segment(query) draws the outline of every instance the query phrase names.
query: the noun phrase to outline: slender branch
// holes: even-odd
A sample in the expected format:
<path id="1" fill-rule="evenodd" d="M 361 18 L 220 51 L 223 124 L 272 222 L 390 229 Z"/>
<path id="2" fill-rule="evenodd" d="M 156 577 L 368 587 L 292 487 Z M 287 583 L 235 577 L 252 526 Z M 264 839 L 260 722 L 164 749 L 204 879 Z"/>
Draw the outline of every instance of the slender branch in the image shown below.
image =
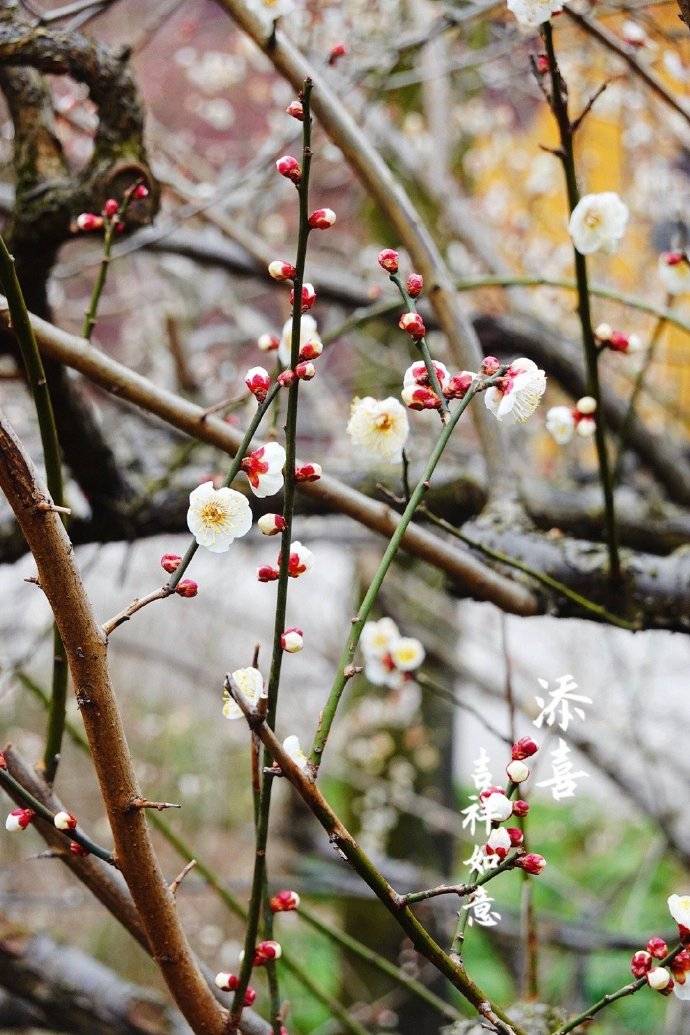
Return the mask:
<path id="1" fill-rule="evenodd" d="M 445 423 L 448 418 L 449 405 L 443 393 L 425 336 L 420 339 L 414 341 L 421 354 L 427 371 L 430 385 L 439 399 L 438 407 L 441 418 Z M 390 280 L 399 290 L 406 311 L 417 313 L 417 306 L 415 301 L 407 292 L 398 274 L 390 274 Z"/>
<path id="2" fill-rule="evenodd" d="M 605 419 L 602 411 L 598 364 L 598 353 L 591 316 L 586 257 L 573 246 L 573 251 L 577 285 L 578 307 L 587 372 L 587 391 L 596 401 L 595 442 L 604 501 L 606 534 L 609 558 L 609 573 L 612 583 L 619 583 L 621 573 L 612 478 L 606 441 Z M 566 183 L 569 211 L 573 212 L 580 199 L 576 173 L 573 140 L 573 128 L 568 111 L 567 88 L 557 63 L 551 24 L 547 22 L 541 27 L 549 63 L 551 82 L 551 106 L 558 128 L 561 146 L 558 155 L 562 163 Z"/>
<path id="3" fill-rule="evenodd" d="M 98 272 L 84 317 L 81 332 L 83 338 L 90 340 L 94 328 L 97 321 L 97 310 L 105 284 L 110 263 L 112 246 L 115 230 L 115 220 L 107 218 L 103 239 L 103 252 Z"/>
<path id="4" fill-rule="evenodd" d="M 185 878 L 197 865 L 197 860 L 192 857 L 185 865 L 177 876 L 172 881 L 169 886 L 170 893 L 175 896 L 180 886 Z"/>
<path id="5" fill-rule="evenodd" d="M 117 628 L 128 621 L 136 613 L 144 607 L 157 600 L 164 599 L 170 596 L 173 591 L 165 586 L 151 592 L 145 596 L 134 600 L 125 608 L 102 625 L 104 634 L 108 637 Z"/>
<path id="6" fill-rule="evenodd" d="M 416 892 L 406 894 L 400 897 L 400 907 L 422 902 L 432 898 L 453 894 L 461 898 L 471 895 L 479 888 L 501 874 L 515 868 L 520 857 L 525 852 L 519 851 L 493 868 L 487 871 L 474 882 L 460 884 L 442 885 Z"/>

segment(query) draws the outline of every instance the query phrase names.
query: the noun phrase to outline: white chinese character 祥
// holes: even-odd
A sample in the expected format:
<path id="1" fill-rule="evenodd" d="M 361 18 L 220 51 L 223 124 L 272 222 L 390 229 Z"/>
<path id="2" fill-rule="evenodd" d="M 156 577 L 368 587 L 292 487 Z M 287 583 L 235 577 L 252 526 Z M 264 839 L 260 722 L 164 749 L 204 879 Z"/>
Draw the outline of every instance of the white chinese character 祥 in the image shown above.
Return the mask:
<path id="1" fill-rule="evenodd" d="M 533 725 L 540 729 L 544 724 L 549 727 L 553 726 L 558 715 L 559 720 L 558 725 L 565 733 L 574 716 L 584 722 L 586 717 L 583 708 L 577 706 L 592 703 L 591 698 L 573 693 L 579 688 L 571 675 L 565 675 L 558 678 L 556 688 L 548 692 L 548 696 L 551 700 L 547 704 L 544 698 L 536 695 L 535 699 L 541 710 Z M 549 690 L 549 682 L 539 677 L 538 682 L 544 690 Z"/>
<path id="2" fill-rule="evenodd" d="M 487 838 L 491 828 L 491 818 L 487 814 L 484 802 L 476 795 L 470 795 L 470 804 L 460 812 L 463 816 L 462 825 L 463 830 L 469 826 L 469 833 L 474 838 L 476 833 L 476 829 L 478 825 L 484 824 Z"/>
<path id="3" fill-rule="evenodd" d="M 559 801 L 564 798 L 574 797 L 577 786 L 577 781 L 589 775 L 583 771 L 573 772 L 573 763 L 569 758 L 570 748 L 563 738 L 559 738 L 558 747 L 551 752 L 553 774 L 551 778 L 537 783 L 537 787 L 550 788 L 555 801 Z"/>
<path id="4" fill-rule="evenodd" d="M 479 887 L 472 895 L 463 908 L 468 911 L 468 925 L 473 926 L 475 922 L 478 926 L 488 927 L 496 926 L 501 918 L 499 913 L 491 908 L 494 901 L 488 894 L 483 887 Z"/>

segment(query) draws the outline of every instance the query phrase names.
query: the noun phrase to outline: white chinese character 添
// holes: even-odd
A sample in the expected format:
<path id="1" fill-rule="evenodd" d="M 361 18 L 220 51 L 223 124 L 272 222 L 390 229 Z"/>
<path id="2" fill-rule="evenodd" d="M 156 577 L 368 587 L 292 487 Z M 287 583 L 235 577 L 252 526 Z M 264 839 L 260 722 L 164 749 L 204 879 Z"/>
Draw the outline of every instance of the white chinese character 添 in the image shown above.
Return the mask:
<path id="1" fill-rule="evenodd" d="M 550 727 L 554 725 L 558 716 L 558 725 L 565 733 L 574 716 L 584 722 L 586 716 L 581 704 L 591 704 L 592 700 L 588 697 L 573 693 L 579 688 L 571 675 L 565 675 L 558 678 L 556 688 L 548 692 L 549 700 L 548 704 L 543 697 L 538 696 L 534 697 L 541 710 L 533 724 L 539 729 L 544 725 Z M 538 681 L 543 690 L 549 690 L 549 682 L 539 677 Z"/>

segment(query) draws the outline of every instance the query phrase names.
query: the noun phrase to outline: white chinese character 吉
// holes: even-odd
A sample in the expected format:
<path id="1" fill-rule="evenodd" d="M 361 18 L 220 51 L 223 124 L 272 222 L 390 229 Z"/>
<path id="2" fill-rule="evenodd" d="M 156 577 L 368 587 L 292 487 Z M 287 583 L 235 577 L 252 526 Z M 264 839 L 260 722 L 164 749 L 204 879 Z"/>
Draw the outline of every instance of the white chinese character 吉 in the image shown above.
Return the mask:
<path id="1" fill-rule="evenodd" d="M 578 779 L 585 778 L 589 775 L 583 771 L 573 772 L 573 763 L 569 758 L 570 748 L 563 738 L 559 738 L 559 744 L 551 753 L 553 774 L 551 778 L 537 783 L 537 787 L 550 788 L 554 800 L 559 801 L 564 798 L 574 797 Z"/>
<path id="2" fill-rule="evenodd" d="M 550 700 L 548 705 L 544 698 L 536 695 L 535 699 L 541 710 L 537 718 L 533 723 L 534 727 L 541 728 L 544 724 L 549 727 L 554 726 L 558 714 L 559 718 L 558 726 L 566 733 L 573 716 L 585 722 L 585 710 L 577 705 L 593 703 L 589 697 L 573 693 L 579 688 L 571 675 L 565 675 L 558 678 L 556 688 L 548 693 Z M 538 682 L 544 690 L 549 690 L 549 682 L 539 677 Z"/>
<path id="3" fill-rule="evenodd" d="M 474 769 L 472 774 L 472 778 L 474 786 L 480 792 L 492 785 L 493 779 L 488 767 L 490 761 L 490 757 L 484 748 L 482 748 L 479 757 L 474 760 Z"/>
<path id="4" fill-rule="evenodd" d="M 479 926 L 488 927 L 496 926 L 501 918 L 500 914 L 491 908 L 494 901 L 488 894 L 483 887 L 479 887 L 472 895 L 466 904 L 462 908 L 468 911 L 468 923 L 470 927 L 476 922 Z"/>

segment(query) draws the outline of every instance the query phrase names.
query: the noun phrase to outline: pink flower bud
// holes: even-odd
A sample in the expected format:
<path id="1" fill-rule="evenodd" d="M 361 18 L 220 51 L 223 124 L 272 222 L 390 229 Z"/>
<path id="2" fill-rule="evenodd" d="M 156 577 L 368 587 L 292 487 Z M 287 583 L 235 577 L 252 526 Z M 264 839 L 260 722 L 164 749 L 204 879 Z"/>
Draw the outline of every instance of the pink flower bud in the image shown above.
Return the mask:
<path id="1" fill-rule="evenodd" d="M 194 598 L 198 593 L 198 584 L 194 581 L 190 579 L 184 579 L 177 586 L 175 592 L 182 597 L 187 598 Z"/>
<path id="2" fill-rule="evenodd" d="M 463 399 L 474 380 L 474 374 L 464 370 L 463 372 L 452 376 L 443 389 L 444 396 L 448 399 Z"/>
<path id="3" fill-rule="evenodd" d="M 673 988 L 673 979 L 669 971 L 663 967 L 657 967 L 650 970 L 647 974 L 647 979 L 649 986 L 653 989 L 662 993 L 666 993 Z"/>
<path id="4" fill-rule="evenodd" d="M 423 278 L 421 274 L 411 273 L 407 278 L 406 285 L 408 294 L 413 298 L 417 298 L 421 293 L 423 289 Z"/>
<path id="5" fill-rule="evenodd" d="M 513 814 L 518 817 L 523 817 L 527 815 L 530 808 L 529 803 L 521 799 L 513 801 Z"/>
<path id="6" fill-rule="evenodd" d="M 653 962 L 650 953 L 641 949 L 633 954 L 630 965 L 630 969 L 633 976 L 638 979 L 645 976 L 651 970 Z"/>
<path id="7" fill-rule="evenodd" d="M 53 818 L 54 825 L 57 829 L 65 831 L 68 830 L 74 830 L 77 825 L 77 820 L 75 816 L 65 811 L 59 811 Z"/>
<path id="8" fill-rule="evenodd" d="M 277 171 L 286 178 L 297 184 L 301 181 L 301 168 L 297 159 L 292 156 L 287 155 L 280 158 L 276 161 Z"/>
<path id="9" fill-rule="evenodd" d="M 275 351 L 279 348 L 280 340 L 277 336 L 266 333 L 260 336 L 257 341 L 257 344 L 260 350 L 264 352 L 270 352 Z"/>
<path id="10" fill-rule="evenodd" d="M 662 254 L 662 258 L 665 264 L 669 266 L 673 266 L 678 265 L 685 261 L 685 253 L 681 251 L 670 251 Z"/>
<path id="11" fill-rule="evenodd" d="M 244 1006 L 248 1007 L 252 1006 L 256 999 L 257 994 L 255 989 L 250 986 L 246 990 L 243 1001 Z"/>
<path id="12" fill-rule="evenodd" d="M 70 853 L 75 856 L 80 857 L 85 857 L 90 854 L 88 850 L 84 846 L 80 844 L 75 841 L 71 841 L 69 847 Z"/>
<path id="13" fill-rule="evenodd" d="M 223 991 L 235 991 L 239 983 L 237 975 L 227 972 L 220 972 L 214 977 L 214 982 L 217 987 Z"/>
<path id="14" fill-rule="evenodd" d="M 530 737 L 525 737 L 520 739 L 513 744 L 511 755 L 513 760 L 523 760 L 532 756 L 538 751 L 538 746 L 534 740 Z"/>
<path id="15" fill-rule="evenodd" d="M 321 354 L 323 350 L 323 344 L 320 339 L 306 341 L 300 348 L 299 353 L 300 360 L 312 360 L 318 358 Z"/>
<path id="16" fill-rule="evenodd" d="M 294 265 L 282 260 L 272 260 L 268 266 L 268 272 L 272 279 L 280 282 L 294 279 L 297 271 Z"/>
<path id="17" fill-rule="evenodd" d="M 308 311 L 312 308 L 316 301 L 317 296 L 316 291 L 313 285 L 309 283 L 303 285 L 301 292 L 301 310 L 303 313 Z M 290 293 L 290 304 L 293 305 L 295 297 L 294 294 L 294 289 L 292 289 Z"/>
<path id="18" fill-rule="evenodd" d="M 348 53 L 348 48 L 344 42 L 338 42 L 331 47 L 328 58 L 328 64 L 332 66 L 336 64 L 337 61 Z"/>
<path id="19" fill-rule="evenodd" d="M 296 377 L 295 371 L 288 369 L 280 374 L 277 379 L 279 384 L 283 387 L 288 387 L 295 381 Z"/>
<path id="20" fill-rule="evenodd" d="M 397 273 L 399 268 L 399 253 L 392 249 L 388 248 L 380 251 L 378 255 L 378 264 L 386 271 L 392 274 Z"/>
<path id="21" fill-rule="evenodd" d="M 402 389 L 401 396 L 402 400 L 407 407 L 414 410 L 435 409 L 439 407 L 439 399 L 435 392 L 430 388 L 426 386 L 413 384 L 409 384 Z"/>
<path id="22" fill-rule="evenodd" d="M 308 220 L 309 226 L 313 229 L 325 230 L 331 228 L 336 221 L 336 214 L 331 208 L 321 208 L 312 212 Z"/>
<path id="23" fill-rule="evenodd" d="M 244 380 L 246 386 L 250 393 L 254 395 L 259 402 L 263 402 L 267 395 L 270 385 L 270 377 L 267 371 L 262 367 L 258 366 L 249 369 L 246 374 Z"/>
<path id="24" fill-rule="evenodd" d="M 480 368 L 480 372 L 487 376 L 492 376 L 497 373 L 501 366 L 501 364 L 497 357 L 493 356 L 488 356 L 483 359 Z"/>
<path id="25" fill-rule="evenodd" d="M 546 861 L 544 857 L 535 853 L 528 853 L 516 860 L 516 865 L 528 873 L 535 875 L 540 874 L 546 865 Z"/>
<path id="26" fill-rule="evenodd" d="M 415 340 L 419 340 L 425 336 L 426 330 L 423 319 L 419 313 L 413 312 L 407 312 L 400 317 L 399 324 L 400 329 L 408 333 Z"/>
<path id="27" fill-rule="evenodd" d="M 78 215 L 76 222 L 78 229 L 84 232 L 90 232 L 102 229 L 103 225 L 103 221 L 102 217 L 93 213 L 86 212 Z"/>
<path id="28" fill-rule="evenodd" d="M 282 949 L 280 945 L 277 941 L 270 940 L 266 940 L 257 944 L 255 949 L 254 962 L 255 965 L 261 965 L 269 961 L 275 960 L 280 958 L 282 954 Z"/>
<path id="29" fill-rule="evenodd" d="M 286 109 L 286 113 L 297 120 L 303 122 L 304 120 L 304 109 L 301 101 L 297 100 L 293 100 Z"/>
<path id="30" fill-rule="evenodd" d="M 295 482 L 311 482 L 320 479 L 322 475 L 322 467 L 316 462 L 302 463 L 298 461 L 295 466 Z"/>
<path id="31" fill-rule="evenodd" d="M 279 580 L 279 569 L 269 565 L 265 565 L 258 568 L 257 575 L 258 581 L 263 583 Z"/>
<path id="32" fill-rule="evenodd" d="M 548 73 L 550 69 L 549 59 L 546 53 L 539 53 L 535 60 L 536 71 L 541 75 L 544 75 Z"/>
<path id="33" fill-rule="evenodd" d="M 163 570 L 170 574 L 174 573 L 177 569 L 182 559 L 180 555 L 173 553 L 165 553 L 161 558 L 160 563 Z"/>
<path id="34" fill-rule="evenodd" d="M 141 183 L 136 185 L 132 193 L 132 197 L 137 200 L 141 200 L 147 198 L 149 195 L 149 189 L 145 184 Z"/>
<path id="35" fill-rule="evenodd" d="M 647 951 L 656 959 L 662 959 L 670 952 L 667 943 L 661 937 L 655 936 L 650 938 L 646 947 Z"/>
<path id="36" fill-rule="evenodd" d="M 286 889 L 277 892 L 270 900 L 269 903 L 271 911 L 275 913 L 280 912 L 297 910 L 300 904 L 300 896 L 294 891 Z"/>
<path id="37" fill-rule="evenodd" d="M 35 817 L 36 813 L 33 809 L 20 807 L 11 811 L 7 816 L 5 825 L 8 832 L 15 832 L 25 830 L 31 823 Z"/>
<path id="38" fill-rule="evenodd" d="M 110 219 L 118 213 L 120 206 L 118 201 L 114 198 L 110 198 L 105 201 L 103 208 L 103 215 Z"/>
<path id="39" fill-rule="evenodd" d="M 313 363 L 308 361 L 298 363 L 294 370 L 295 375 L 298 379 L 306 381 L 313 379 L 316 375 L 316 369 Z"/>
<path id="40" fill-rule="evenodd" d="M 524 832 L 519 828 L 512 827 L 507 829 L 507 832 L 510 838 L 511 846 L 514 847 L 518 847 L 522 845 L 524 841 Z"/>
<path id="41" fill-rule="evenodd" d="M 513 783 L 518 784 L 523 782 L 528 779 L 530 772 L 529 767 L 521 760 L 513 760 L 507 765 L 506 770 L 508 777 Z"/>
<path id="42" fill-rule="evenodd" d="M 297 627 L 291 627 L 284 630 L 280 638 L 281 646 L 282 650 L 288 653 L 299 653 L 303 648 L 303 631 Z"/>
<path id="43" fill-rule="evenodd" d="M 264 514 L 258 519 L 257 524 L 261 532 L 265 535 L 271 536 L 282 532 L 286 525 L 285 518 L 280 514 Z"/>

